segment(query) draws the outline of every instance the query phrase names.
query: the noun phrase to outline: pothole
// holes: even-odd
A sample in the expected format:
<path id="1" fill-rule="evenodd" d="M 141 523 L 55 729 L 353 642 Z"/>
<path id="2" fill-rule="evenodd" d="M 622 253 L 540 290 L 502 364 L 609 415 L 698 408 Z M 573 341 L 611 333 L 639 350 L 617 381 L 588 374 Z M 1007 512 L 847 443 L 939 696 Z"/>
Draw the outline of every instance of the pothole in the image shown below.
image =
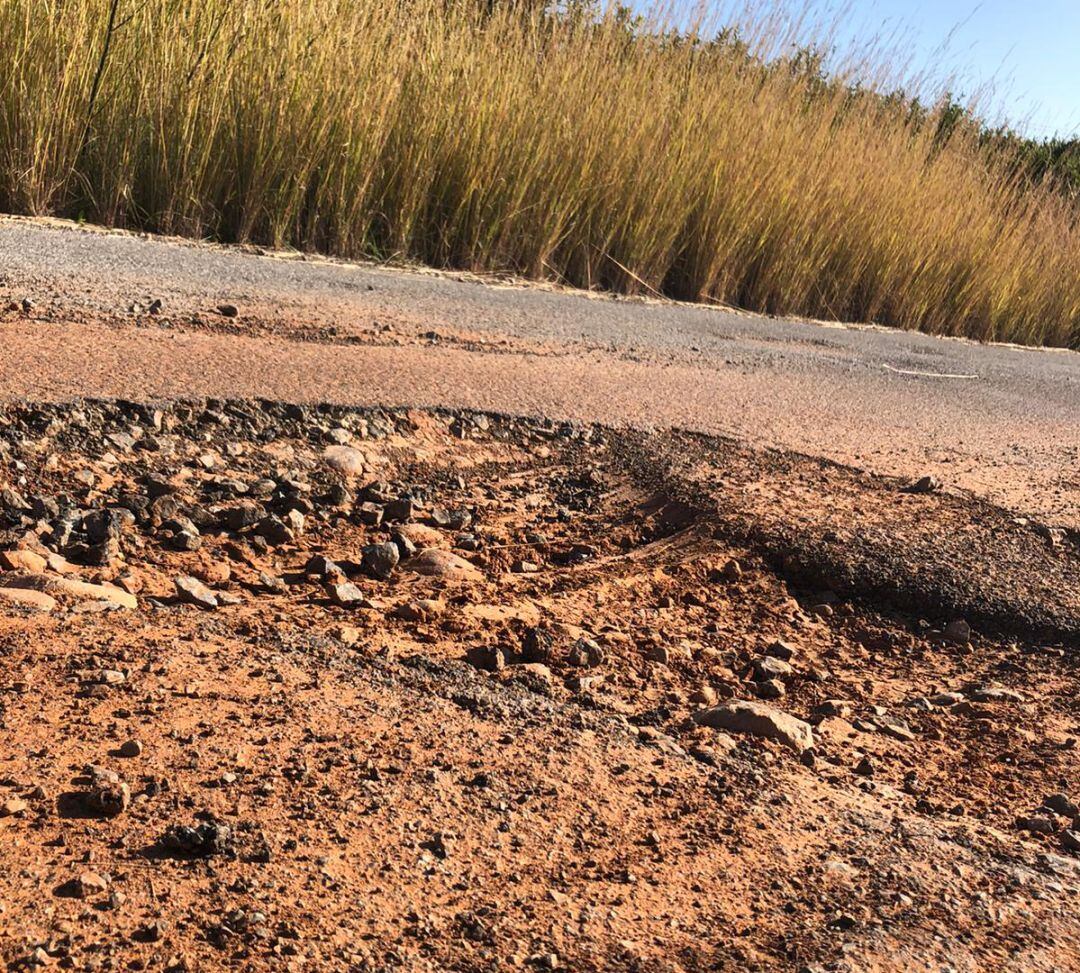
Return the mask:
<path id="1" fill-rule="evenodd" d="M 1011 840 L 1017 856 L 1039 849 L 1069 862 L 1069 821 L 1037 809 L 1071 767 L 1075 676 L 1061 654 L 993 641 L 972 630 L 936 628 L 800 577 L 777 562 L 778 525 L 821 478 L 833 499 L 885 518 L 868 483 L 851 493 L 837 471 L 751 457 L 721 443 L 477 414 L 206 401 L 156 405 L 104 402 L 7 409 L 0 430 L 5 477 L 0 486 L 0 746 L 8 756 L 0 786 L 4 822 L 34 838 L 3 844 L 0 897 L 35 945 L 6 946 L 5 958 L 155 955 L 265 964 L 301 955 L 318 967 L 488 967 L 501 958 L 619 968 L 637 929 L 651 932 L 633 946 L 636 968 L 660 969 L 673 936 L 689 970 L 753 954 L 767 966 L 787 955 L 767 917 L 785 915 L 804 955 L 836 956 L 836 932 L 862 929 L 892 901 L 877 883 L 832 882 L 808 901 L 806 875 L 832 875 L 837 855 L 926 882 L 943 854 L 984 876 L 1016 817 L 1050 822 Z M 39 889 L 60 889 L 67 932 L 59 939 L 40 916 Z M 829 530 L 828 513 L 803 511 L 802 539 Z M 976 914 L 958 902 L 939 928 Z M 926 832 L 921 851 L 904 838 L 908 827 Z M 931 501 L 903 496 L 913 519 Z M 608 911 L 604 924 L 591 924 L 597 896 Z M 80 921 L 89 898 L 98 921 Z M 732 934 L 731 919 L 757 920 Z"/>

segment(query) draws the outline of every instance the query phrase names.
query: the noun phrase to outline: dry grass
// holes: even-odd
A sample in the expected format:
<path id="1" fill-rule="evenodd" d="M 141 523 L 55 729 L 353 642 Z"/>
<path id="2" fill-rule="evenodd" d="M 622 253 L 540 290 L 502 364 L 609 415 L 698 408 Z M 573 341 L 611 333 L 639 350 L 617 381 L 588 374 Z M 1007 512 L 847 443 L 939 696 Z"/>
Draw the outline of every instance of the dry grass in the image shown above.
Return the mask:
<path id="1" fill-rule="evenodd" d="M 114 224 L 320 250 L 346 256 L 401 256 L 436 264 L 554 277 L 578 285 L 723 302 L 763 311 L 885 323 L 934 332 L 1035 343 L 1080 344 L 1080 233 L 1075 206 L 1048 191 L 1021 189 L 964 134 L 934 152 L 934 124 L 914 127 L 905 106 L 871 98 L 848 101 L 842 87 L 812 96 L 807 76 L 763 68 L 725 48 L 631 40 L 614 17 L 590 23 L 501 11 L 488 18 L 462 0 L 6 0 L 0 6 L 0 207 L 11 211 L 64 214 Z"/>

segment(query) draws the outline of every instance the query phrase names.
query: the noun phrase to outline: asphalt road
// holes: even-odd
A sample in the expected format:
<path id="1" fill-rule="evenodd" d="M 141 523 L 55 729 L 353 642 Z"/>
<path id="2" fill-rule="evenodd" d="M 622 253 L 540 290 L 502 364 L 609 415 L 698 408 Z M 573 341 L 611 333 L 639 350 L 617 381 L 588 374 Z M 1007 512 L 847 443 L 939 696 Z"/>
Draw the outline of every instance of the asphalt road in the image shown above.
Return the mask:
<path id="1" fill-rule="evenodd" d="M 675 426 L 732 436 L 761 446 L 789 449 L 898 477 L 934 473 L 952 489 L 966 490 L 1053 524 L 1080 528 L 1080 354 L 990 346 L 886 330 L 821 325 L 655 301 L 619 300 L 545 288 L 482 282 L 467 277 L 293 258 L 4 218 L 0 222 L 0 296 L 4 305 L 30 297 L 36 305 L 28 315 L 11 309 L 0 316 L 0 397 L 56 400 L 98 395 L 138 398 L 190 395 L 249 396 L 371 404 L 466 407 L 657 428 Z M 130 307 L 157 297 L 165 304 L 160 317 L 132 314 Z M 241 308 L 240 318 L 229 322 L 213 310 L 226 301 Z"/>

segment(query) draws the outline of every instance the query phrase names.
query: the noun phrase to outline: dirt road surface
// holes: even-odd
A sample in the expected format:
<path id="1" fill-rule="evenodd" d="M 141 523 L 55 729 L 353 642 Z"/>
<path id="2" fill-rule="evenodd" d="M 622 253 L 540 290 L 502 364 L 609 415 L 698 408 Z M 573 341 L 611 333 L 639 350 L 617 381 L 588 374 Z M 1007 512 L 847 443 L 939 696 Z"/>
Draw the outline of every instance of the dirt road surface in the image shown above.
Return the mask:
<path id="1" fill-rule="evenodd" d="M 1057 607 L 1052 625 L 1078 617 L 1077 555 L 975 502 L 940 494 L 903 494 L 868 476 L 798 458 L 761 455 L 720 441 L 474 416 L 235 402 L 150 407 L 96 402 L 0 409 L 0 459 L 21 478 L 0 492 L 0 965 L 15 969 L 475 973 L 505 969 L 629 973 L 1077 970 L 1080 878 L 1076 633 L 997 635 L 988 612 L 1014 628 L 1025 612 Z M 886 590 L 910 591 L 916 612 L 888 608 Z M 949 597 L 968 599 L 970 626 L 947 614 Z"/>
<path id="2" fill-rule="evenodd" d="M 720 310 L 484 283 L 464 277 L 307 260 L 9 219 L 0 223 L 0 296 L 17 308 L 25 297 L 35 303 L 29 314 L 13 308 L 0 318 L 0 396 L 59 400 L 80 396 L 263 396 L 291 401 L 462 407 L 654 428 L 677 426 L 806 453 L 887 475 L 913 477 L 932 472 L 944 482 L 1057 526 L 1080 527 L 1080 354 L 972 344 L 880 329 L 848 328 L 775 320 Z M 215 309 L 234 304 L 240 316 L 226 319 Z M 163 301 L 159 315 L 145 313 L 155 299 Z"/>
<path id="3" fill-rule="evenodd" d="M 1080 972 L 1080 532 L 1080 356 L 752 317 L 721 310 L 605 298 L 425 272 L 361 267 L 13 220 L 0 222 L 0 967 L 7 969 L 397 973 L 529 971 L 889 973 Z"/>

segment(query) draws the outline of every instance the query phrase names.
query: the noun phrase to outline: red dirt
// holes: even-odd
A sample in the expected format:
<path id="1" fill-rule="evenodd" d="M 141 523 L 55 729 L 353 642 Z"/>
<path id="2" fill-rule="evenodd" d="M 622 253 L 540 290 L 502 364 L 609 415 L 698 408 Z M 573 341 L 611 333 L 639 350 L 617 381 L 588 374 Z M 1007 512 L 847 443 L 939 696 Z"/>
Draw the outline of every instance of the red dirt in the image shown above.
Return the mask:
<path id="1" fill-rule="evenodd" d="M 1068 626 L 1076 602 L 1077 550 L 959 496 L 899 494 L 896 484 L 795 457 L 766 457 L 717 442 L 461 416 L 219 404 L 151 410 L 87 404 L 76 409 L 9 409 L 0 428 L 10 490 L 85 512 L 175 498 L 122 527 L 104 555 L 78 528 L 61 544 L 62 510 L 21 510 L 7 494 L 5 546 L 100 563 L 74 567 L 75 576 L 139 592 L 135 610 L 60 595 L 51 613 L 0 604 L 0 806 L 15 810 L 0 820 L 0 956 L 6 963 L 80 969 L 623 970 L 1075 970 L 1080 858 L 1068 848 L 1071 820 L 1036 808 L 1057 791 L 1077 800 L 1077 681 Z M 412 491 L 414 534 L 473 563 L 478 580 L 425 577 L 403 562 L 383 581 L 361 570 L 361 549 L 401 528 L 364 524 L 357 490 L 375 480 L 390 501 Z M 814 723 L 814 749 L 801 757 L 779 742 L 697 726 L 692 716 L 720 700 L 767 696 L 760 667 L 776 667 L 773 708 Z M 305 511 L 304 529 L 274 545 L 217 524 L 259 478 L 273 477 L 265 508 Z M 116 772 L 133 794 L 130 806 L 112 819 L 87 813 L 88 765 Z M 181 855 L 161 841 L 171 826 L 228 826 L 231 836 L 204 858 Z M 356 608 L 335 607 L 310 562 L 315 554 L 336 560 L 366 597 Z M 363 455 L 365 474 L 343 480 L 322 458 L 343 425 Z M 236 602 L 208 610 L 177 602 L 174 578 L 193 574 Z M 994 629 L 1029 611 L 1060 631 L 1050 642 Z M 179 515 L 206 520 L 196 550 L 178 551 Z M 1027 576 L 1033 563 L 1062 593 L 1056 614 Z M 988 619 L 968 636 L 947 613 L 966 604 Z M 198 375 L 159 368 L 160 395 Z M 778 640 L 793 648 L 790 671 L 766 660 Z M 1016 830 L 1018 816 L 1048 820 L 1051 835 Z M 30 584 L 25 567 L 0 573 L 0 587 Z M 885 583 L 926 612 L 886 603 Z M 262 382 L 254 347 L 242 372 Z M 137 757 L 119 755 L 127 740 L 142 745 Z M 957 691 L 951 704 L 915 701 Z"/>

